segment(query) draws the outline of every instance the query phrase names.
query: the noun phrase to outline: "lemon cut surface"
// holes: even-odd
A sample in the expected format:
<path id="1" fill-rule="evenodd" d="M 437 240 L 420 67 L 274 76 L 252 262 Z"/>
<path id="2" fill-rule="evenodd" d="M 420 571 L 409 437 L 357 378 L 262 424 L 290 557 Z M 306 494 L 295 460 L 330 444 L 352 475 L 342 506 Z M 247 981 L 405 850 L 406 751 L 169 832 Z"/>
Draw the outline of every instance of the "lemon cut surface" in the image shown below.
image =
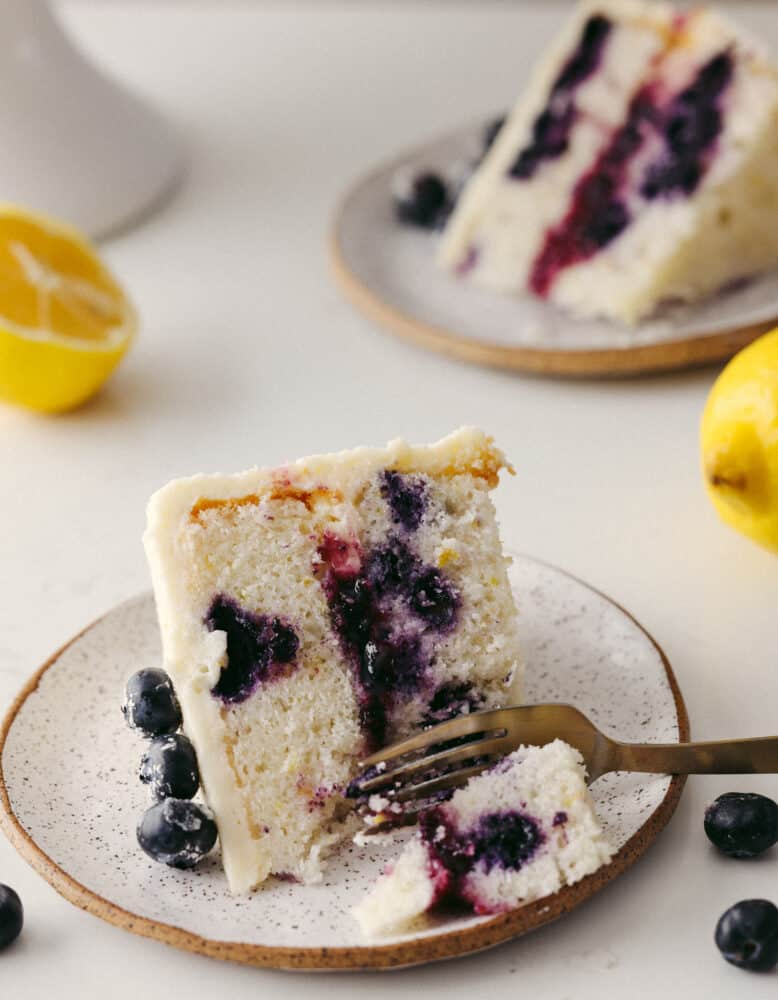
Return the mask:
<path id="1" fill-rule="evenodd" d="M 66 225 L 13 206 L 0 204 L 0 399 L 42 412 L 56 412 L 72 409 L 90 398 L 105 382 L 128 349 L 137 327 L 136 313 L 123 290 L 84 237 Z"/>

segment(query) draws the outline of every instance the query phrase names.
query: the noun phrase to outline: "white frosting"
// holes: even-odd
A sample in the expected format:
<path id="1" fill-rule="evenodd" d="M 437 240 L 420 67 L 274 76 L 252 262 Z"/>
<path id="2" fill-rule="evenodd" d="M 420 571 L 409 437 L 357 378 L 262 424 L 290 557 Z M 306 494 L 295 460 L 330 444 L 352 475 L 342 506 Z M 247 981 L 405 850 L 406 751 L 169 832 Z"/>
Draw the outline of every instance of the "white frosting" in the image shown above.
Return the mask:
<path id="1" fill-rule="evenodd" d="M 505 461 L 484 433 L 467 427 L 434 445 L 415 447 L 398 440 L 383 449 L 363 449 L 305 458 L 278 469 L 255 469 L 232 476 L 197 476 L 170 483 L 151 498 L 144 541 L 153 579 L 165 661 L 180 701 L 186 730 L 197 751 L 204 793 L 217 818 L 226 873 L 233 892 L 245 892 L 276 871 L 311 882 L 320 877 L 322 856 L 347 832 L 339 791 L 347 784 L 363 746 L 358 703 L 348 664 L 332 628 L 325 592 L 313 573 L 325 531 L 377 545 L 389 532 L 387 508 L 376 475 L 386 467 L 425 476 L 435 505 L 416 542 L 420 558 L 445 569 L 463 596 L 458 627 L 435 644 L 434 685 L 469 680 L 488 708 L 518 700 L 521 672 L 517 665 L 516 616 L 488 493 Z M 225 704 L 211 693 L 225 665 L 226 633 L 205 627 L 211 602 L 217 594 L 228 595 L 249 612 L 294 622 L 300 645 L 290 673 L 260 686 L 241 704 Z M 391 738 L 415 729 L 426 703 L 411 698 L 392 718 Z M 294 497 L 307 491 L 323 495 L 309 505 Z"/>

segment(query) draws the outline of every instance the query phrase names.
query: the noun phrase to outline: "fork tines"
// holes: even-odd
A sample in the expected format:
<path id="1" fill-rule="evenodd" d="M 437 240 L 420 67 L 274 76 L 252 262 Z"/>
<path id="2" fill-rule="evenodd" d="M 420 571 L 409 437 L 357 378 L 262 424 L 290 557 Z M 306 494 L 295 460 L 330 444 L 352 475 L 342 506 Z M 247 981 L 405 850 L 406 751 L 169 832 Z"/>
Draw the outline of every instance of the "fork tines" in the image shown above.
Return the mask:
<path id="1" fill-rule="evenodd" d="M 380 751 L 362 762 L 360 771 L 350 785 L 349 796 L 362 801 L 373 795 L 385 797 L 393 803 L 419 802 L 430 799 L 438 799 L 490 765 L 494 760 L 515 748 L 515 741 L 507 734 L 503 713 L 498 710 L 470 714 L 433 727 L 418 735 Z"/>

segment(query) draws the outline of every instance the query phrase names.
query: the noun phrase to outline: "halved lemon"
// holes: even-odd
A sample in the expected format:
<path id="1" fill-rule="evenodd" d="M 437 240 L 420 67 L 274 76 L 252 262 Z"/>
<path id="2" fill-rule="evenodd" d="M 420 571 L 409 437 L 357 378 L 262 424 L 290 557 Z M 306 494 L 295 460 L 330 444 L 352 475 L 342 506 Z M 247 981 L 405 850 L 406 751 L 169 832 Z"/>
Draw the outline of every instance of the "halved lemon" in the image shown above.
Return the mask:
<path id="1" fill-rule="evenodd" d="M 79 232 L 62 223 L 37 215 L 19 207 L 0 203 L 0 399 L 39 411 L 56 412 L 74 408 L 92 396 L 107 379 L 127 350 L 137 327 L 137 314 L 119 284 L 99 259 L 95 250 Z"/>

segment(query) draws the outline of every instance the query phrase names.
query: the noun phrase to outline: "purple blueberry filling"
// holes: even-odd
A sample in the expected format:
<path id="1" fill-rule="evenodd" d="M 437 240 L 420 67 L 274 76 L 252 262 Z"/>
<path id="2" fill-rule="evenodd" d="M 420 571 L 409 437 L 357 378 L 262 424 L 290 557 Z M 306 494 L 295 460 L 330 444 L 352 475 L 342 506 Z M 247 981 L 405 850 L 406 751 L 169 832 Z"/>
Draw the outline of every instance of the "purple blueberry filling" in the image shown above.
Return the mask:
<path id="1" fill-rule="evenodd" d="M 431 698 L 427 712 L 422 721 L 425 726 L 435 725 L 461 715 L 476 711 L 483 707 L 483 696 L 474 690 L 469 683 L 447 684 L 438 688 Z"/>
<path id="2" fill-rule="evenodd" d="M 530 179 L 535 173 L 543 160 L 555 159 L 567 151 L 569 144 L 569 137 L 578 114 L 570 97 L 563 101 L 557 101 L 557 110 L 553 105 L 544 111 L 534 120 L 531 143 L 523 149 L 510 169 L 509 174 L 512 178 L 520 180 Z"/>
<path id="3" fill-rule="evenodd" d="M 563 811 L 558 811 L 554 816 L 552 824 L 553 827 L 557 827 L 565 824 L 568 820 L 568 816 L 567 812 Z"/>
<path id="4" fill-rule="evenodd" d="M 319 786 L 313 790 L 308 798 L 307 805 L 308 812 L 311 813 L 324 808 L 328 801 L 332 796 L 343 792 L 342 786 Z M 298 787 L 302 787 L 304 782 L 298 779 Z"/>
<path id="5" fill-rule="evenodd" d="M 217 683 L 210 691 L 215 696 L 230 705 L 247 700 L 260 684 L 287 674 L 297 655 L 299 640 L 292 626 L 280 618 L 252 613 L 241 607 L 234 599 L 221 594 L 214 598 L 205 619 L 205 624 L 209 631 L 220 630 L 227 634 L 227 663 L 222 669 Z"/>
<path id="6" fill-rule="evenodd" d="M 475 864 L 482 864 L 487 873 L 496 867 L 513 871 L 519 871 L 533 855 L 545 838 L 535 820 L 517 811 L 506 811 L 485 815 L 479 822 L 474 834 L 475 844 Z"/>
<path id="7" fill-rule="evenodd" d="M 446 631 L 453 625 L 458 605 L 458 598 L 451 583 L 435 568 L 420 569 L 411 584 L 408 599 L 409 606 L 416 615 L 429 626 L 437 630 Z"/>
<path id="8" fill-rule="evenodd" d="M 411 696 L 426 687 L 434 653 L 434 640 L 454 626 L 461 597 L 451 582 L 438 570 L 423 563 L 400 538 L 391 537 L 382 545 L 364 554 L 352 544 L 346 559 L 340 549 L 348 544 L 331 536 L 325 539 L 319 553 L 324 564 L 322 582 L 329 606 L 332 625 L 353 667 L 359 690 L 362 722 L 370 746 L 377 747 L 385 743 L 389 712 L 397 700 Z"/>
<path id="9" fill-rule="evenodd" d="M 381 492 L 389 505 L 394 523 L 398 524 L 410 532 L 415 531 L 419 526 L 426 510 L 428 501 L 426 486 L 422 479 L 414 476 L 404 475 L 392 470 L 386 470 L 382 475 Z"/>
<path id="10" fill-rule="evenodd" d="M 723 51 L 703 66 L 692 83 L 672 100 L 664 112 L 664 121 L 662 131 L 665 150 L 660 158 L 647 167 L 640 193 L 648 199 L 676 194 L 692 194 L 697 187 L 709 164 L 711 150 L 722 129 L 723 117 L 719 100 L 731 81 L 734 70 L 732 55 Z"/>
<path id="11" fill-rule="evenodd" d="M 562 69 L 552 87 L 546 107 L 534 121 L 531 141 L 519 154 L 509 171 L 509 176 L 521 180 L 529 179 L 535 174 L 542 161 L 556 158 L 567 151 L 571 132 L 577 116 L 574 98 L 576 90 L 599 66 L 605 44 L 612 28 L 612 22 L 600 15 L 594 15 L 586 21 L 578 45 Z"/>
<path id="12" fill-rule="evenodd" d="M 390 536 L 387 542 L 370 552 L 365 560 L 365 576 L 381 603 L 399 601 L 414 620 L 413 626 L 421 625 L 439 631 L 446 631 L 453 625 L 460 602 L 459 595 L 450 580 L 438 569 L 424 564 L 400 538 Z"/>
<path id="13" fill-rule="evenodd" d="M 592 167 L 576 184 L 569 209 L 562 221 L 547 233 L 544 245 L 535 261 L 530 278 L 530 287 L 539 296 L 547 295 L 556 277 L 562 269 L 590 258 L 619 235 L 629 224 L 630 218 L 622 197 L 628 164 L 643 142 L 657 113 L 650 88 L 644 88 L 632 99 L 625 124 L 617 130 Z"/>
<path id="14" fill-rule="evenodd" d="M 460 260 L 456 266 L 456 273 L 460 276 L 464 276 L 471 272 L 476 266 L 478 262 L 480 254 L 478 249 L 475 245 L 470 245 L 465 253 L 464 257 Z"/>
<path id="15" fill-rule="evenodd" d="M 364 560 L 364 575 L 374 589 L 381 594 L 388 594 L 405 590 L 409 590 L 416 566 L 418 561 L 407 544 L 397 537 L 390 535 L 386 542 L 369 552 Z"/>
<path id="16" fill-rule="evenodd" d="M 466 876 L 478 867 L 489 873 L 495 868 L 517 872 L 530 860 L 546 839 L 538 822 L 530 816 L 515 810 L 507 810 L 483 815 L 474 827 L 463 832 L 457 830 L 450 820 L 445 806 L 437 806 L 422 813 L 418 819 L 421 837 L 429 852 L 432 876 L 436 885 L 435 903 L 463 900 L 473 902 L 465 884 Z"/>
<path id="17" fill-rule="evenodd" d="M 713 148 L 724 122 L 719 102 L 734 73 L 732 54 L 723 51 L 700 69 L 691 84 L 664 105 L 659 104 L 654 86 L 647 85 L 632 99 L 625 124 L 617 130 L 590 170 L 576 184 L 568 211 L 562 221 L 549 231 L 531 272 L 529 283 L 534 293 L 545 298 L 561 270 L 590 258 L 622 233 L 632 221 L 624 199 L 629 165 L 649 134 L 659 134 L 664 146 L 661 155 L 647 166 L 640 187 L 640 194 L 646 199 L 693 194 L 709 166 Z"/>

